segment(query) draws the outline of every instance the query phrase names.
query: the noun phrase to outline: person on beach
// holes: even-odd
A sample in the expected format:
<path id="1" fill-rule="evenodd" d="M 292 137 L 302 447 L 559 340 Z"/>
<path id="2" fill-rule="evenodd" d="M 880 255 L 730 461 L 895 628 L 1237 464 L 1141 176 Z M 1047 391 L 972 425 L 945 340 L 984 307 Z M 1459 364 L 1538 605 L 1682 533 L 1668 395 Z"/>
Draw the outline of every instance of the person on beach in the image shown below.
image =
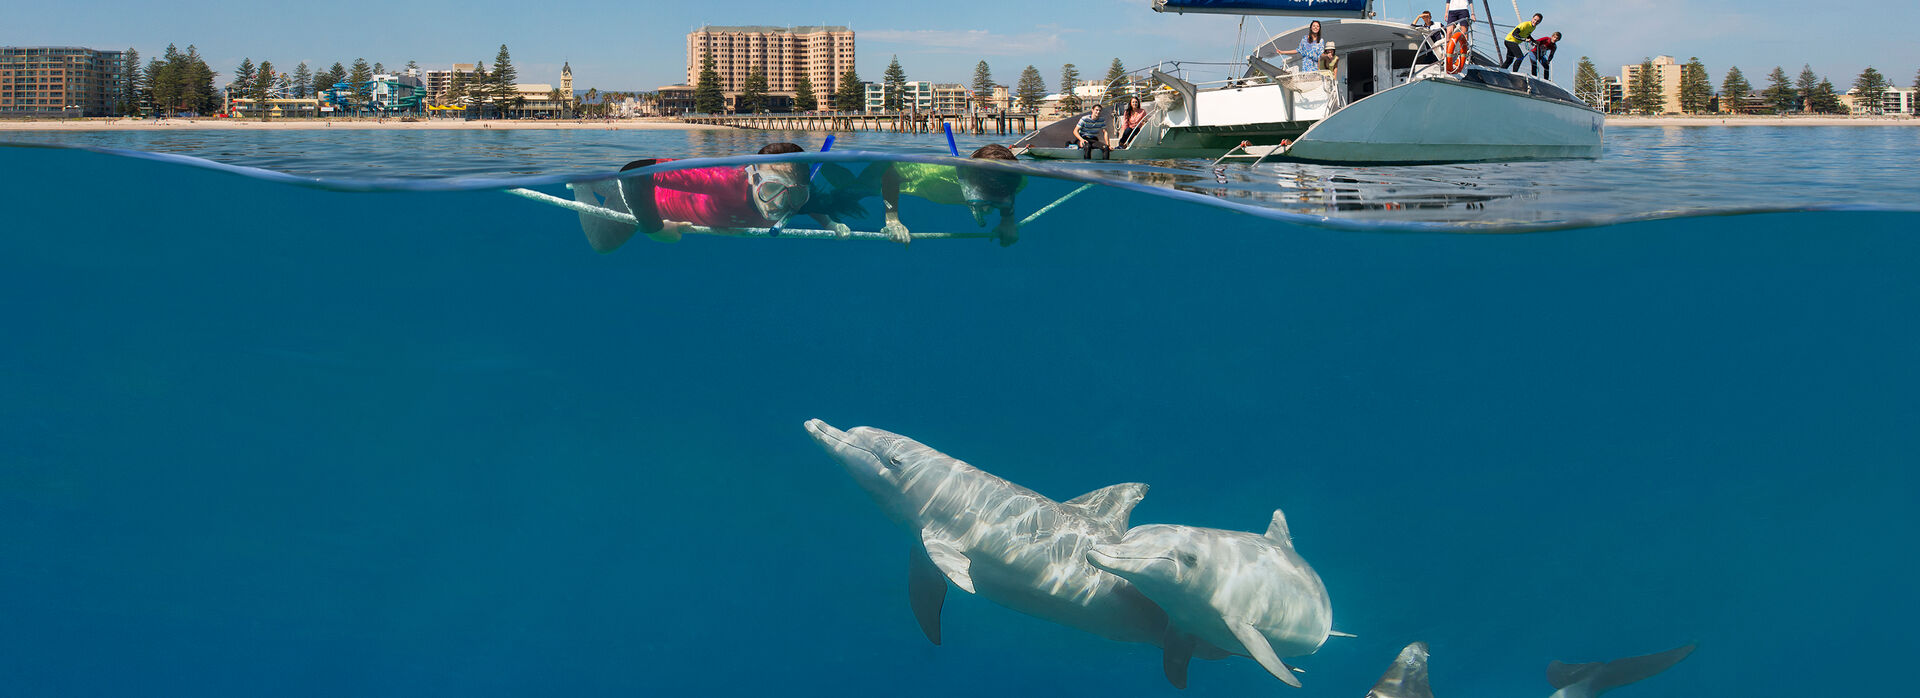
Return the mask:
<path id="1" fill-rule="evenodd" d="M 902 162 L 882 164 L 882 195 L 886 219 L 882 231 L 903 244 L 911 240 L 908 229 L 900 222 L 898 208 L 901 194 L 910 195 L 943 205 L 966 205 L 971 211 L 978 225 L 985 226 L 989 212 L 999 211 L 998 223 L 994 231 L 1001 245 L 1008 246 L 1017 242 L 1019 231 L 1014 211 L 1015 197 L 1026 185 L 1025 177 L 1017 173 L 985 168 L 958 167 L 934 164 Z M 1007 146 L 991 143 L 972 152 L 970 158 L 1012 162 L 1017 158 Z"/>
<path id="2" fill-rule="evenodd" d="M 1094 103 L 1089 113 L 1078 121 L 1075 128 L 1075 141 L 1081 150 L 1083 159 L 1090 159 L 1093 149 L 1098 148 L 1103 151 L 1103 159 L 1110 159 L 1112 147 L 1105 135 L 1106 122 L 1102 115 L 1102 106 Z"/>
<path id="3" fill-rule="evenodd" d="M 1529 72 L 1534 75 L 1538 75 L 1550 81 L 1550 63 L 1557 51 L 1557 44 L 1562 36 L 1560 32 L 1556 32 L 1549 37 L 1536 39 L 1529 55 Z"/>
<path id="4" fill-rule="evenodd" d="M 1293 55 L 1300 55 L 1299 72 L 1307 72 L 1320 69 L 1321 58 L 1325 45 L 1325 41 L 1322 34 L 1322 26 L 1320 21 L 1315 20 L 1310 23 L 1307 34 L 1303 36 L 1297 48 L 1293 50 L 1278 50 L 1276 54 Z"/>
<path id="5" fill-rule="evenodd" d="M 811 208 L 810 168 L 802 162 L 776 162 L 763 164 L 676 170 L 620 179 L 610 183 L 583 183 L 574 185 L 576 200 L 590 204 L 597 195 L 637 218 L 638 227 L 581 215 L 589 243 L 597 252 L 610 252 L 623 244 L 637 231 L 657 241 L 674 242 L 695 225 L 711 228 L 778 228 L 795 215 L 806 213 L 823 226 L 846 234 L 851 230 L 831 216 L 840 201 L 825 201 Z M 805 152 L 799 145 L 785 142 L 768 144 L 758 152 L 764 156 Z M 631 162 L 621 168 L 622 172 L 672 161 L 668 158 L 648 158 Z"/>
<path id="6" fill-rule="evenodd" d="M 1123 114 L 1122 131 L 1119 141 L 1119 147 L 1123 149 L 1128 148 L 1143 126 L 1147 115 L 1138 96 L 1130 97 L 1127 107 Z"/>
<path id="7" fill-rule="evenodd" d="M 1522 22 L 1511 30 L 1505 38 L 1506 55 L 1501 66 L 1503 70 L 1517 71 L 1521 68 L 1524 57 L 1520 43 L 1533 41 L 1531 34 L 1543 19 L 1543 15 L 1535 12 L 1530 21 Z"/>

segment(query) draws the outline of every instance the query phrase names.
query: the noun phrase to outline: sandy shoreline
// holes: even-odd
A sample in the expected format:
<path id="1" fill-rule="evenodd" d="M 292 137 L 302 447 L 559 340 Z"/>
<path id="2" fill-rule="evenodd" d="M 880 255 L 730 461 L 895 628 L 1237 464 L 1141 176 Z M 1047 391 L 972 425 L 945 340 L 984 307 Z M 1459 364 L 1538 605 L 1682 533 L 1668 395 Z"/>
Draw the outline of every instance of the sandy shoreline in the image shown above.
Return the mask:
<path id="1" fill-rule="evenodd" d="M 0 131 L 125 131 L 212 130 L 251 130 L 255 131 L 343 129 L 348 130 L 721 130 L 729 127 L 690 124 L 667 120 L 563 121 L 535 120 L 499 120 L 469 121 L 445 119 L 405 122 L 395 119 L 277 119 L 263 122 L 257 119 L 171 119 L 162 121 L 131 119 L 9 120 L 0 120 Z"/>
<path id="2" fill-rule="evenodd" d="M 1901 116 L 1860 117 L 1829 116 L 1713 116 L 1608 116 L 1605 123 L 1609 126 L 1637 127 L 1642 126 L 1920 126 L 1920 118 Z"/>

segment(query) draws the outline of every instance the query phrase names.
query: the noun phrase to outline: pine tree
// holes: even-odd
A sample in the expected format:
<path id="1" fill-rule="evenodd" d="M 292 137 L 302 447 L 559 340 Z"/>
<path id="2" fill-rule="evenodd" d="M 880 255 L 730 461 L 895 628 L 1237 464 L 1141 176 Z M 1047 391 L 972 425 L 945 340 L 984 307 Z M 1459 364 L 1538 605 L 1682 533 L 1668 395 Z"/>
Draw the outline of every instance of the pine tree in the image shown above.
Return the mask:
<path id="1" fill-rule="evenodd" d="M 1680 89 L 1681 111 L 1689 113 L 1701 113 L 1707 111 L 1711 103 L 1713 92 L 1707 69 L 1696 56 L 1682 67 Z"/>
<path id="2" fill-rule="evenodd" d="M 842 74 L 834 99 L 835 110 L 854 112 L 865 111 L 865 86 L 854 69 L 850 68 Z"/>
<path id="3" fill-rule="evenodd" d="M 374 74 L 379 75 L 387 74 L 382 62 L 375 62 L 372 69 Z"/>
<path id="4" fill-rule="evenodd" d="M 183 58 L 185 68 L 182 72 L 182 92 L 187 98 L 190 111 L 200 114 L 210 114 L 219 110 L 220 98 L 215 85 L 217 73 L 210 68 L 199 54 L 195 45 L 190 44 Z"/>
<path id="5" fill-rule="evenodd" d="M 1726 70 L 1726 79 L 1720 82 L 1720 100 L 1736 100 L 1736 104 L 1753 91 L 1753 84 L 1747 84 L 1747 77 L 1740 74 L 1740 65 L 1735 65 Z"/>
<path id="6" fill-rule="evenodd" d="M 1812 111 L 1811 100 L 1812 92 L 1818 85 L 1819 77 L 1811 70 L 1810 65 L 1803 64 L 1803 69 L 1794 83 L 1801 101 L 1801 109 L 1805 111 Z"/>
<path id="7" fill-rule="evenodd" d="M 1029 65 L 1023 70 L 1015 91 L 1015 97 L 1022 111 L 1034 111 L 1045 97 L 1046 91 L 1044 80 L 1035 66 Z"/>
<path id="8" fill-rule="evenodd" d="M 261 115 L 264 120 L 270 113 L 271 106 L 269 101 L 273 95 L 273 89 L 278 76 L 273 69 L 271 62 L 263 60 L 259 66 L 258 71 L 249 91 L 254 99 L 254 106 L 261 111 Z"/>
<path id="9" fill-rule="evenodd" d="M 373 73 L 370 65 L 363 58 L 356 58 L 347 77 L 353 106 L 357 110 L 366 108 L 370 104 L 372 97 L 371 82 Z"/>
<path id="10" fill-rule="evenodd" d="M 254 85 L 257 71 L 256 67 L 248 56 L 235 70 L 233 83 L 229 85 L 229 97 L 236 97 L 253 98 L 251 91 Z"/>
<path id="11" fill-rule="evenodd" d="M 899 62 L 896 54 L 884 73 L 882 82 L 883 88 L 882 108 L 884 111 L 897 112 L 904 110 L 904 94 L 906 87 L 906 76 Z"/>
<path id="12" fill-rule="evenodd" d="M 324 92 L 334 89 L 335 85 L 346 80 L 346 68 L 336 61 L 327 71 L 316 73 L 313 88 L 315 96 L 319 96 Z"/>
<path id="13" fill-rule="evenodd" d="M 1657 113 L 1662 107 L 1663 100 L 1659 90 L 1656 69 L 1650 57 L 1646 58 L 1640 66 L 1638 72 L 1627 87 L 1626 106 L 1630 112 L 1645 114 Z"/>
<path id="14" fill-rule="evenodd" d="M 406 65 L 405 69 L 410 72 L 418 72 L 418 66 L 415 60 L 409 60 Z"/>
<path id="15" fill-rule="evenodd" d="M 1879 115 L 1883 113 L 1883 100 L 1890 83 L 1873 67 L 1869 66 L 1856 79 L 1852 87 L 1857 91 L 1854 104 L 1862 106 L 1869 114 Z"/>
<path id="16" fill-rule="evenodd" d="M 139 54 L 136 49 L 129 47 L 124 54 L 124 68 L 119 80 L 122 97 L 119 113 L 124 116 L 131 116 L 139 114 L 146 87 Z"/>
<path id="17" fill-rule="evenodd" d="M 803 71 L 798 77 L 794 85 L 795 94 L 794 103 L 795 110 L 803 112 L 814 111 L 818 109 L 818 98 L 814 91 L 810 77 Z"/>
<path id="18" fill-rule="evenodd" d="M 975 104 L 984 109 L 992 96 L 994 85 L 990 68 L 987 62 L 983 60 L 978 62 L 975 68 L 971 88 Z"/>
<path id="19" fill-rule="evenodd" d="M 1606 98 L 1602 85 L 1602 81 L 1593 62 L 1586 56 L 1582 56 L 1577 67 L 1574 84 L 1576 96 L 1597 109 L 1604 109 Z"/>
<path id="20" fill-rule="evenodd" d="M 1769 86 L 1761 93 L 1778 113 L 1788 113 L 1800 102 L 1783 68 L 1777 66 L 1768 76 Z"/>
<path id="21" fill-rule="evenodd" d="M 1078 113 L 1081 108 L 1080 100 L 1074 90 L 1079 81 L 1079 73 L 1077 68 L 1073 63 L 1063 64 L 1060 83 L 1061 98 L 1059 102 L 1059 109 L 1067 113 Z"/>
<path id="22" fill-rule="evenodd" d="M 736 112 L 742 113 L 755 114 L 762 112 L 767 105 L 768 79 L 763 66 L 755 65 L 745 79 L 741 90 L 736 99 Z"/>
<path id="23" fill-rule="evenodd" d="M 448 84 L 440 97 L 440 106 L 446 106 L 463 105 L 468 93 L 468 80 L 464 71 L 454 70 L 449 79 Z"/>
<path id="24" fill-rule="evenodd" d="M 491 99 L 499 109 L 518 108 L 524 105 L 524 97 L 520 96 L 515 86 L 517 79 L 517 71 L 512 64 L 507 44 L 502 44 L 497 53 L 489 79 Z"/>
<path id="25" fill-rule="evenodd" d="M 1114 57 L 1111 62 L 1106 77 L 1106 84 L 1101 101 L 1111 105 L 1124 101 L 1128 94 L 1128 86 L 1122 83 L 1126 77 L 1126 71 L 1120 58 Z"/>
<path id="26" fill-rule="evenodd" d="M 306 98 L 310 96 L 308 92 L 312 85 L 314 76 L 308 65 L 303 60 L 290 75 L 291 85 L 290 95 L 296 98 Z"/>
<path id="27" fill-rule="evenodd" d="M 1844 112 L 1845 108 L 1840 99 L 1834 86 L 1830 80 L 1823 78 L 1813 91 L 1810 100 L 1810 109 L 1816 113 L 1825 114 L 1838 114 Z"/>
<path id="28" fill-rule="evenodd" d="M 725 106 L 724 96 L 720 86 L 715 60 L 709 55 L 703 61 L 694 92 L 694 110 L 699 113 L 712 114 L 722 113 Z"/>
<path id="29" fill-rule="evenodd" d="M 173 113 L 178 103 L 178 88 L 172 79 L 169 65 L 179 56 L 171 43 L 161 58 L 151 59 L 145 69 L 144 81 L 151 100 L 152 107 L 156 115 L 167 115 Z"/>

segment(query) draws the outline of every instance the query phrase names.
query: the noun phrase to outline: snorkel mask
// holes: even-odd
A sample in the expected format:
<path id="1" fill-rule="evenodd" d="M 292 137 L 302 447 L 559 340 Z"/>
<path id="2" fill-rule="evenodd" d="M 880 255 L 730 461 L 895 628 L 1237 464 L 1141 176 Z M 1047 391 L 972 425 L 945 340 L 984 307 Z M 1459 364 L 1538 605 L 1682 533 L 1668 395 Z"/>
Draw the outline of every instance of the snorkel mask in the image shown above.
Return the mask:
<path id="1" fill-rule="evenodd" d="M 959 181 L 962 194 L 978 226 L 986 227 L 988 214 L 994 211 L 1000 211 L 1004 215 L 1009 215 L 1013 207 L 1012 195 L 989 193 L 989 187 L 983 186 L 979 179 L 993 177 L 1008 176 L 1001 173 L 979 172 L 969 172 L 963 169 Z"/>
<path id="2" fill-rule="evenodd" d="M 750 193 L 757 211 L 766 219 L 778 223 L 795 214 L 805 205 L 810 196 L 810 188 L 806 181 L 795 181 L 791 167 L 750 165 L 744 168 L 747 175 Z"/>

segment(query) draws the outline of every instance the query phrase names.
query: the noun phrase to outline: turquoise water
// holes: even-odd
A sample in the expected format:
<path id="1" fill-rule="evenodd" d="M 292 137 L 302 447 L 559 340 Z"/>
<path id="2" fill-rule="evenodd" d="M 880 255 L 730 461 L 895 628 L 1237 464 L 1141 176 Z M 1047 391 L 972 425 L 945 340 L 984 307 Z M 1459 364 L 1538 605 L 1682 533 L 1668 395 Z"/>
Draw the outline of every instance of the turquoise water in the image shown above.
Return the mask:
<path id="1" fill-rule="evenodd" d="M 1595 661 L 1701 642 L 1694 657 L 1618 696 L 1845 695 L 1879 692 L 1908 655 L 1920 442 L 1920 244 L 1910 176 L 1809 164 L 1764 190 L 1714 193 L 1683 176 L 1757 179 L 1734 159 L 1541 164 L 1538 172 L 1637 170 L 1647 186 L 1617 189 L 1617 219 L 1692 206 L 1694 199 L 1859 209 L 1664 218 L 1506 235 L 1455 234 L 1434 226 L 1485 208 L 1325 226 L 1256 181 L 1288 169 L 1234 171 L 1251 207 L 1172 189 L 1096 186 L 1028 227 L 1012 248 L 977 240 L 888 243 L 698 238 L 591 253 L 574 214 L 455 180 L 434 191 L 342 191 L 174 162 L 76 150 L 0 147 L 0 180 L 12 204 L 0 242 L 0 288 L 8 320 L 0 360 L 0 681 L 9 695 L 982 695 L 1362 695 L 1406 642 L 1430 642 L 1437 696 L 1545 696 L 1548 660 Z M 1060 500 L 1126 480 L 1154 486 L 1132 519 L 1258 531 L 1283 507 L 1299 549 L 1327 582 L 1337 628 L 1360 635 L 1298 659 L 1306 688 L 1287 689 L 1246 658 L 1196 663 L 1183 693 L 1162 680 L 1157 648 L 1110 642 L 951 592 L 942 647 L 924 641 L 904 599 L 908 541 L 800 428 L 806 418 L 895 430 Z M 460 175 L 607 173 L 630 154 L 718 154 L 659 140 L 568 165 L 508 169 L 471 151 Z M 1544 194 L 1594 186 L 1551 177 L 1498 186 L 1506 210 L 1545 207 L 1567 221 L 1606 196 Z M 901 212 L 917 230 L 977 230 L 966 213 L 908 199 Z M 1022 214 L 1081 184 L 1036 176 L 1021 196 Z M 1666 132 L 1617 129 L 1609 147 L 1654 147 Z M 1519 167 L 1396 169 L 1437 180 Z M 1211 178 L 1204 163 L 1168 163 L 1153 172 Z M 1882 163 L 1915 151 L 1854 144 Z M 1858 129 L 1861 138 L 1913 138 L 1909 129 Z M 300 176 L 354 177 L 331 160 Z M 1683 130 L 1671 138 L 1737 138 Z"/>

